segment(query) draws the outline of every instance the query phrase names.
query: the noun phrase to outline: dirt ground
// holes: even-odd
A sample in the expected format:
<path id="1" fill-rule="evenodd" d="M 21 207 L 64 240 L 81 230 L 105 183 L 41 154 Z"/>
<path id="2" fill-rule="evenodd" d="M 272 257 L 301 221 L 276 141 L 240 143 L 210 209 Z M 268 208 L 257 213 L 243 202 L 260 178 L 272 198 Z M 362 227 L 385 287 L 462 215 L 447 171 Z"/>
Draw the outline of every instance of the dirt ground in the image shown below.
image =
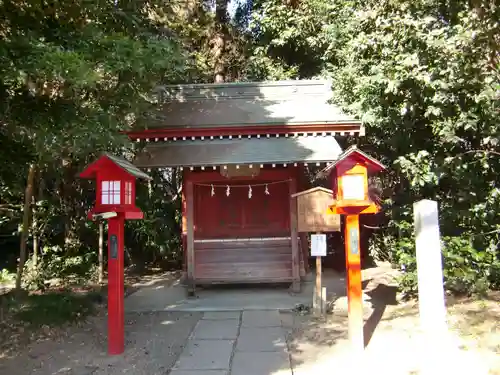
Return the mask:
<path id="1" fill-rule="evenodd" d="M 0 373 L 15 375 L 33 374 L 50 375 L 58 374 L 71 375 L 116 375 L 120 374 L 147 375 L 162 375 L 168 372 L 175 362 L 191 332 L 201 315 L 197 313 L 182 313 L 164 312 L 145 314 L 125 314 L 126 350 L 122 356 L 108 356 L 106 352 L 107 348 L 106 331 L 106 317 L 102 315 L 93 317 L 79 327 L 72 327 L 47 336 L 43 339 L 36 340 L 23 349 L 0 358 Z"/>
<path id="2" fill-rule="evenodd" d="M 96 307 L 97 314 L 76 325 L 63 327 L 52 327 L 44 326 L 35 331 L 26 329 L 24 324 L 4 325 L 9 322 L 2 321 L 0 327 L 6 328 L 0 334 L 0 374 L 39 374 L 43 375 L 64 374 L 68 375 L 165 374 L 175 362 L 193 328 L 202 314 L 178 313 L 126 313 L 125 318 L 125 341 L 126 350 L 123 356 L 108 357 L 107 352 L 107 327 L 106 304 L 101 304 Z M 180 277 L 180 272 L 165 272 L 151 270 L 143 275 L 127 274 L 125 281 L 125 296 L 129 295 L 142 287 L 157 285 L 169 286 Z M 101 292 L 106 296 L 106 287 Z M 9 336 L 5 337 L 6 330 Z"/>
<path id="3" fill-rule="evenodd" d="M 366 350 L 362 357 L 350 358 L 347 336 L 347 316 L 345 310 L 345 300 L 341 295 L 334 303 L 333 313 L 321 319 L 314 319 L 311 315 L 294 312 L 282 312 L 282 322 L 288 332 L 288 346 L 295 375 L 313 374 L 318 375 L 341 371 L 343 367 L 351 373 L 390 374 L 398 375 L 417 374 L 422 362 L 420 350 L 426 346 L 418 329 L 419 325 L 418 305 L 414 302 L 398 302 L 391 269 L 382 267 L 365 270 L 363 276 L 366 296 L 365 330 Z M 56 330 L 45 329 L 33 335 L 30 343 L 12 350 L 0 350 L 0 373 L 13 375 L 30 374 L 52 375 L 57 374 L 85 375 L 144 374 L 168 374 L 196 323 L 201 318 L 201 313 L 168 312 L 126 315 L 126 353 L 122 356 L 110 357 L 106 356 L 106 311 L 101 307 L 100 313 L 77 326 Z M 500 295 L 496 294 L 482 300 L 464 299 L 448 299 L 448 321 L 455 351 L 440 355 L 444 373 L 485 374 L 500 375 Z M 134 287 L 159 282 L 157 276 L 137 281 Z"/>
<path id="4" fill-rule="evenodd" d="M 283 320 L 289 329 L 289 346 L 294 367 L 294 375 L 316 374 L 331 374 L 332 367 L 339 371 L 344 366 L 346 371 L 364 374 L 404 375 L 409 374 L 418 374 L 425 359 L 426 352 L 422 352 L 428 345 L 419 329 L 419 318 L 418 305 L 415 301 L 399 302 L 394 279 L 396 272 L 385 266 L 365 270 L 363 274 L 364 288 L 366 295 L 364 322 L 365 350 L 362 359 L 359 355 L 353 359 L 349 350 L 345 296 L 340 298 L 334 304 L 334 312 L 322 319 L 315 319 L 308 315 L 303 316 L 289 313 L 282 313 Z M 470 298 L 447 298 L 449 337 L 449 345 L 436 355 L 436 366 L 441 370 L 435 373 L 500 375 L 500 293 L 492 294 L 486 298 L 478 300 Z"/>

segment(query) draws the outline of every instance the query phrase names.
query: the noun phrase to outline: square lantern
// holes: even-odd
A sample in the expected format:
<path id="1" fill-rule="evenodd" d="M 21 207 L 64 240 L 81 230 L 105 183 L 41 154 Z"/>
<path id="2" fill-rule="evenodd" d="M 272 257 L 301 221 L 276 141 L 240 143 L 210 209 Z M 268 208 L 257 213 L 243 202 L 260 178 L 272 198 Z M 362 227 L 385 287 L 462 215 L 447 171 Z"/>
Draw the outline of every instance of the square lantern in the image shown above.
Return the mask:
<path id="1" fill-rule="evenodd" d="M 340 214 L 371 213 L 378 212 L 378 207 L 370 198 L 368 184 L 368 174 L 377 172 L 387 169 L 380 162 L 360 150 L 356 146 L 352 146 L 340 155 L 338 160 L 326 167 L 321 173 L 323 175 L 330 174 L 331 177 L 335 203 L 330 208 L 330 213 Z"/>
<path id="2" fill-rule="evenodd" d="M 105 154 L 86 168 L 80 175 L 81 178 L 91 178 L 96 180 L 96 204 L 89 214 L 89 217 L 99 213 L 108 212 L 123 212 L 126 219 L 141 219 L 143 216 L 142 210 L 135 206 L 135 186 L 136 178 L 150 180 L 151 178 L 132 164 L 126 160 L 110 154 Z"/>

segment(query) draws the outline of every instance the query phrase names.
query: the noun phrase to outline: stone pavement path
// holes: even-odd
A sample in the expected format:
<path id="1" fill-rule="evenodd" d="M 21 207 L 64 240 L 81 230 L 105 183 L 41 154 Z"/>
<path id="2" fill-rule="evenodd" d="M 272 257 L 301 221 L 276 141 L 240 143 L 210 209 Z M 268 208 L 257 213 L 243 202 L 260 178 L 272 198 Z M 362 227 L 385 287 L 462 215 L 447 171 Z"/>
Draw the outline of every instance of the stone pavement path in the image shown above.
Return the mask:
<path id="1" fill-rule="evenodd" d="M 169 375 L 292 375 L 290 364 L 290 358 L 286 342 L 286 332 L 282 325 L 279 311 L 253 310 L 255 311 L 206 312 L 198 322 L 190 336 L 187 343 L 172 369 Z"/>

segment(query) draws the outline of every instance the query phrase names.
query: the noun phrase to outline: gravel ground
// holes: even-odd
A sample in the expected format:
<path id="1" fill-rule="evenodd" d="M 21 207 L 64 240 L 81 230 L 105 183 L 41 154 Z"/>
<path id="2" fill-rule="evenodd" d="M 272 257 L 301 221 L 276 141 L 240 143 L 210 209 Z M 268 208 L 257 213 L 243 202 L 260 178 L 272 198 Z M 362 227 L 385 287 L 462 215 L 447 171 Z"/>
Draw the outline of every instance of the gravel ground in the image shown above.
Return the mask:
<path id="1" fill-rule="evenodd" d="M 184 313 L 160 312 L 143 314 L 125 314 L 126 333 L 125 354 L 118 356 L 107 356 L 106 325 L 106 316 L 94 317 L 80 327 L 73 327 L 61 332 L 55 337 L 32 343 L 29 347 L 13 356 L 0 358 L 0 374 L 18 375 L 32 374 L 51 375 L 59 374 L 70 375 L 87 375 L 142 374 L 155 375 L 166 374 L 175 362 L 192 330 L 202 314 L 194 313 Z"/>

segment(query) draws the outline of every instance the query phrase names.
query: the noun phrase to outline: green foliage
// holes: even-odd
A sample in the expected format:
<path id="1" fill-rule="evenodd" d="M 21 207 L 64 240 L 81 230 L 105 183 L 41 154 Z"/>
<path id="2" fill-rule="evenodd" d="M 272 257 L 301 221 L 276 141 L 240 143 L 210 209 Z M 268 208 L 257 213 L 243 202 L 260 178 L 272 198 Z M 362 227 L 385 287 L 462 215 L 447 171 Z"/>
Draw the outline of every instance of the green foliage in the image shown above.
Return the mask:
<path id="1" fill-rule="evenodd" d="M 346 21 L 350 26 L 345 30 L 354 30 L 352 37 L 342 48 L 343 64 L 331 69 L 336 83 L 337 100 L 365 118 L 367 125 L 368 143 L 377 156 L 392 166 L 394 172 L 386 181 L 392 191 L 392 208 L 387 211 L 390 227 L 397 230 L 396 252 L 400 262 L 407 266 L 406 279 L 402 286 L 408 289 L 414 288 L 415 276 L 407 276 L 415 271 L 411 226 L 411 204 L 418 199 L 429 198 L 439 201 L 446 285 L 451 290 L 462 292 L 477 292 L 494 285 L 492 275 L 498 266 L 499 220 L 500 197 L 496 172 L 500 167 L 497 151 L 498 145 L 489 141 L 498 138 L 500 129 L 496 120 L 499 106 L 497 66 L 493 66 L 488 52 L 490 27 L 489 20 L 497 16 L 495 9 L 480 20 L 476 9 L 450 4 L 444 7 L 436 2 L 393 2 L 382 2 L 357 4 L 353 11 L 359 16 Z M 390 229 L 381 235 L 393 236 Z"/>
<path id="2" fill-rule="evenodd" d="M 445 288 L 450 291 L 461 294 L 485 294 L 488 290 L 498 288 L 498 277 L 500 270 L 500 261 L 497 253 L 495 249 L 488 249 L 484 251 L 478 251 L 468 236 L 444 236 L 442 239 L 443 269 L 443 273 L 445 281 Z M 405 238 L 395 242 L 396 246 L 392 252 L 394 258 L 394 263 L 398 264 L 401 268 L 402 274 L 399 280 L 400 287 L 407 297 L 415 297 L 417 294 L 417 282 L 415 249 L 413 240 L 410 236 L 411 241 Z"/>
<path id="3" fill-rule="evenodd" d="M 15 280 L 15 274 L 10 272 L 9 270 L 4 268 L 4 269 L 1 270 L 0 275 L 0 284 L 5 283 L 9 283 Z"/>
<path id="4" fill-rule="evenodd" d="M 141 114 L 151 105 L 147 95 L 157 83 L 163 80 L 178 79 L 183 71 L 184 62 L 182 51 L 173 39 L 154 35 L 155 28 L 139 3 L 133 8 L 122 9 L 111 2 L 57 2 L 45 7 L 39 2 L 20 2 L 3 1 L 0 10 L 10 21 L 4 30 L 0 48 L 1 109 L 12 139 L 25 139 L 28 147 L 36 156 L 35 161 L 44 162 L 57 158 L 86 154 L 91 151 L 104 149 L 114 143 L 119 145 L 117 135 L 120 130 L 126 130 L 134 123 L 141 121 Z"/>
<path id="5" fill-rule="evenodd" d="M 51 279 L 71 280 L 77 274 L 88 280 L 92 271 L 89 266 L 96 263 L 98 225 L 88 222 L 86 215 L 96 198 L 93 184 L 74 177 L 103 151 L 129 156 L 135 151 L 121 131 L 143 127 L 148 117 L 143 115 L 155 105 L 151 90 L 158 84 L 184 81 L 197 74 L 198 66 L 189 59 L 190 53 L 185 42 L 164 27 L 182 18 L 178 8 L 174 14 L 167 13 L 173 5 L 160 0 L 118 1 L 57 1 L 53 2 L 0 0 L 3 21 L 0 27 L 0 152 L 3 162 L 0 168 L 0 242 L 3 250 L 0 261 L 13 269 L 18 257 L 24 195 L 28 166 L 33 162 L 37 168 L 31 212 L 28 249 L 32 258 L 26 266 L 27 284 L 31 288 L 43 287 Z M 149 234 L 127 238 L 128 253 L 133 257 L 145 251 L 147 259 L 156 258 L 150 254 L 158 250 L 141 242 L 147 237 L 169 248 L 163 256 L 169 257 L 176 240 L 175 225 L 146 226 L 144 231 L 161 230 L 161 235 L 169 239 L 154 238 Z M 146 214 L 158 220 L 172 214 L 179 202 L 155 201 L 155 205 L 149 205 Z M 38 250 L 34 258 L 35 245 Z"/>
<path id="6" fill-rule="evenodd" d="M 182 259 L 182 251 L 180 235 L 181 231 L 181 199 L 180 195 L 181 179 L 181 174 L 179 170 L 175 169 L 164 173 L 156 171 L 149 172 L 153 179 L 149 185 L 143 184 L 137 186 L 137 205 L 145 212 L 144 220 L 130 221 L 126 222 L 126 237 L 125 242 L 133 258 L 133 263 L 137 266 L 152 264 L 161 265 L 168 268 L 180 268 Z"/>
<path id="7" fill-rule="evenodd" d="M 492 284 L 499 281 L 492 278 L 494 273 L 496 277 L 500 268 L 500 261 L 495 250 L 491 249 L 479 250 L 471 242 L 470 238 L 454 237 L 443 237 L 443 249 L 445 285 L 448 289 L 462 293 L 476 293 L 483 294 L 493 286 L 498 286 Z"/>
<path id="8" fill-rule="evenodd" d="M 88 250 L 86 253 L 79 249 L 78 253 L 83 255 L 69 255 L 61 247 L 54 247 L 50 248 L 45 248 L 35 264 L 31 258 L 26 262 L 23 281 L 25 287 L 29 290 L 44 290 L 51 286 L 72 285 L 91 283 L 97 283 L 97 255 L 95 251 Z"/>
<path id="9" fill-rule="evenodd" d="M 500 232 L 500 190 L 498 175 L 500 168 L 500 127 L 497 120 L 500 114 L 499 58 L 498 60 L 500 7 L 488 1 L 465 2 L 424 0 L 410 1 L 307 0 L 292 2 L 288 6 L 274 0 L 253 2 L 255 54 L 259 56 L 261 48 L 273 60 L 270 66 L 279 65 L 297 77 L 312 77 L 321 73 L 333 79 L 334 101 L 364 120 L 367 135 L 358 144 L 391 168 L 382 178 L 385 202 L 384 217 L 385 229 L 378 232 L 371 244 L 372 254 L 406 267 L 400 287 L 410 293 L 416 288 L 412 208 L 414 202 L 424 198 L 437 200 L 439 204 L 446 284 L 447 289 L 462 292 L 480 292 L 486 288 L 499 286 L 498 271 Z"/>

